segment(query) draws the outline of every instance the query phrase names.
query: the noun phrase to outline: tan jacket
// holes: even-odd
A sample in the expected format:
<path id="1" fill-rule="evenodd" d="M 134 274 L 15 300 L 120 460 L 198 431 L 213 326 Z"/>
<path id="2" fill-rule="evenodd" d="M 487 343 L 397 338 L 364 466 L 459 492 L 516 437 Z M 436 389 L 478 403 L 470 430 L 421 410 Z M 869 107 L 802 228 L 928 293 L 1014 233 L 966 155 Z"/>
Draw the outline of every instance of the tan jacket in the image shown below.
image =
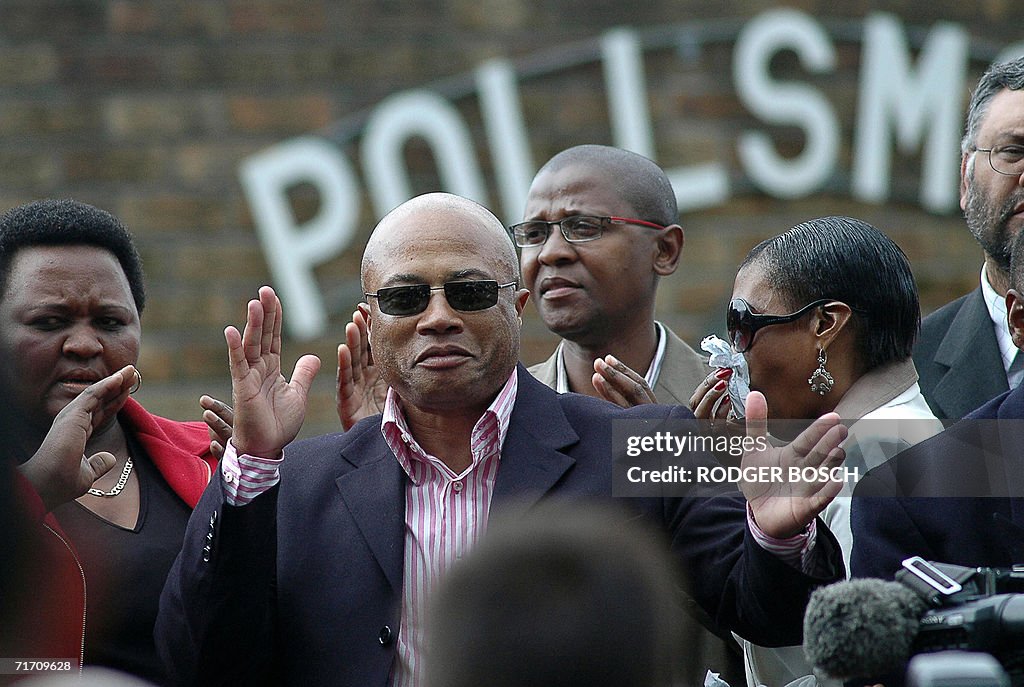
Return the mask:
<path id="1" fill-rule="evenodd" d="M 659 404 L 686 405 L 698 384 L 711 372 L 706 360 L 668 328 L 664 327 L 668 336 L 665 353 L 660 373 L 654 391 Z M 558 348 L 545 362 L 529 367 L 529 372 L 540 381 L 551 388 L 556 388 L 557 373 L 556 368 Z M 647 370 L 637 370 L 641 375 Z"/>

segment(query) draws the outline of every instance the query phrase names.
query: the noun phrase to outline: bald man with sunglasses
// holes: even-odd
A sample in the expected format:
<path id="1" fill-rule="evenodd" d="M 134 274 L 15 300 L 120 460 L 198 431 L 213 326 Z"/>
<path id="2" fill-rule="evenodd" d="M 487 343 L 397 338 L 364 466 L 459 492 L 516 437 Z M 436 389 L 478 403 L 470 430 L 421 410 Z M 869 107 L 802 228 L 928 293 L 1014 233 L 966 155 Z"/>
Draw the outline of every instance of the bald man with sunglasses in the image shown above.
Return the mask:
<path id="1" fill-rule="evenodd" d="M 320 363 L 313 355 L 301 357 L 289 382 L 280 370 L 282 304 L 268 286 L 249 304 L 245 329 L 226 328 L 235 412 L 234 431 L 216 477 L 198 505 L 162 596 L 156 639 L 173 685 L 270 684 L 378 686 L 422 686 L 422 614 L 434 583 L 483 535 L 491 511 L 527 508 L 542 498 L 603 499 L 663 529 L 673 554 L 689 576 L 691 596 L 716 625 L 775 643 L 800 639 L 803 606 L 812 587 L 843 576 L 836 540 L 815 518 L 842 483 L 743 484 L 747 499 L 725 485 L 710 485 L 697 496 L 612 499 L 612 428 L 617 420 L 659 421 L 692 417 L 686 407 L 649 405 L 628 409 L 574 394 L 558 394 L 537 381 L 518 363 L 520 316 L 530 293 L 519 287 L 517 256 L 500 222 L 480 205 L 450 194 L 430 194 L 410 200 L 382 219 L 365 249 L 361 275 L 369 303 L 367 328 L 377 369 L 388 386 L 383 414 L 364 419 L 347 432 L 292 443 L 305 415 L 308 391 Z M 835 416 L 824 416 L 788 447 L 747 452 L 743 464 L 753 467 L 839 466 L 846 432 Z M 753 437 L 763 437 L 768 407 L 755 391 L 746 407 Z M 714 465 L 703 456 L 686 454 L 678 459 L 691 468 Z"/>
<path id="2" fill-rule="evenodd" d="M 654 316 L 659 281 L 677 271 L 685 240 L 674 190 L 665 172 L 648 158 L 624 149 L 599 145 L 578 145 L 554 155 L 534 176 L 525 205 L 524 220 L 508 229 L 519 251 L 522 278 L 546 327 L 560 338 L 550 358 L 527 369 L 539 380 L 560 393 L 574 392 L 606 399 L 624 407 L 645 403 L 686 404 L 697 385 L 712 379 L 705 359 Z M 347 343 L 339 349 L 338 412 L 346 430 L 359 418 L 380 411 L 384 390 L 365 346 L 365 308 L 360 308 L 347 332 Z M 742 665 L 731 641 L 695 635 L 696 665 L 711 666 L 733 681 L 742 680 Z M 704 674 L 688 677 L 699 682 Z"/>
<path id="3" fill-rule="evenodd" d="M 679 223 L 675 193 L 665 172 L 648 158 L 623 149 L 598 145 L 579 145 L 556 154 L 536 174 L 528 194 L 523 221 L 508 229 L 519 250 L 523 286 L 529 290 L 546 327 L 560 338 L 553 355 L 528 369 L 536 378 L 558 391 L 601 397 L 626 407 L 642 403 L 684 404 L 710 371 L 705 359 L 654 316 L 658 283 L 677 269 L 686 237 Z M 366 336 L 367 306 L 360 305 L 346 329 L 346 341 L 338 350 L 338 414 L 345 430 L 367 415 L 381 411 L 385 390 L 375 369 Z"/>

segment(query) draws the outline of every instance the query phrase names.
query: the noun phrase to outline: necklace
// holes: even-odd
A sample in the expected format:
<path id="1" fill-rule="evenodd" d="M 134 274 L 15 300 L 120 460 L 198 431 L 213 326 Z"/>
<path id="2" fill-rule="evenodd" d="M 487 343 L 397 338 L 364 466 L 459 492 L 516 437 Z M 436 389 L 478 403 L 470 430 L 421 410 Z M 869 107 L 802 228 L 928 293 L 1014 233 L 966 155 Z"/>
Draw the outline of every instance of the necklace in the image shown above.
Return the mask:
<path id="1" fill-rule="evenodd" d="M 133 468 L 132 456 L 128 456 L 121 474 L 117 482 L 113 488 L 106 492 L 93 488 L 88 489 L 87 493 L 99 497 L 113 497 L 119 494 L 126 485 Z"/>

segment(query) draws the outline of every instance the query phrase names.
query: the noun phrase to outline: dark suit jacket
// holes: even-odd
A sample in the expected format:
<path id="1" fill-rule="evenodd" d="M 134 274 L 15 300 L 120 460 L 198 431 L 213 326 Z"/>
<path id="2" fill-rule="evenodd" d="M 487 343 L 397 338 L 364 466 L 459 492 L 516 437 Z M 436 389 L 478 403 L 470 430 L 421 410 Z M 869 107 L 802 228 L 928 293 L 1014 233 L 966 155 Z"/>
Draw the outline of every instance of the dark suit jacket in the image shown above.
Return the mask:
<path id="1" fill-rule="evenodd" d="M 360 422 L 348 432 L 298 442 L 287 449 L 280 484 L 243 507 L 227 506 L 220 478 L 211 484 L 190 521 L 185 543 L 164 588 L 156 640 L 176 684 L 271 684 L 385 686 L 395 657 L 395 640 L 400 624 L 406 476 L 380 434 L 380 415 Z M 827 573 L 820 578 L 807 578 L 759 547 L 747 531 L 743 497 L 722 487 L 715 498 L 621 499 L 617 501 L 667 529 L 674 552 L 691 575 L 691 596 L 723 627 L 774 644 L 800 642 L 803 607 L 813 586 L 843 574 L 835 540 L 821 523 L 818 554 Z M 517 396 L 495 486 L 491 510 L 534 503 L 543 496 L 607 498 L 611 492 L 612 419 L 691 417 L 685 407 L 645 406 L 625 410 L 599 400 L 573 394 L 559 395 L 531 377 L 520 365 Z"/>
<path id="2" fill-rule="evenodd" d="M 922 321 L 921 334 L 913 350 L 913 357 L 920 379 L 921 392 L 938 419 L 959 419 L 1001 393 L 1008 390 L 1006 373 L 980 286 L 976 290 L 936 310 Z"/>
<path id="3" fill-rule="evenodd" d="M 916 445 L 864 476 L 858 484 L 852 504 L 853 553 L 850 568 L 853 576 L 892 578 L 904 559 L 915 554 L 932 561 L 971 566 L 1004 566 L 1024 562 L 1024 458 L 1024 387 L 995 398 L 937 436 Z"/>

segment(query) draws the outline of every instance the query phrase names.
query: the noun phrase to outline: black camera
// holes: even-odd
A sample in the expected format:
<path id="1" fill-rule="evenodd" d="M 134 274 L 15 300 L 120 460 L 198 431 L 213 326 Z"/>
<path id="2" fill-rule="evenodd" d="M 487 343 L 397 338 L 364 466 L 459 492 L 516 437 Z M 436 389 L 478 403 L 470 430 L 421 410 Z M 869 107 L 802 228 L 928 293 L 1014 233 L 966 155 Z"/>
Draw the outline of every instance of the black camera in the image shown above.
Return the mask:
<path id="1" fill-rule="evenodd" d="M 1009 674 L 1012 685 L 1024 687 L 1024 565 L 1007 568 L 972 568 L 929 562 L 915 556 L 903 562 L 903 569 L 896 576 L 897 581 L 909 587 L 924 599 L 930 607 L 920 618 L 917 635 L 913 645 L 913 655 L 952 650 L 988 653 L 993 656 Z"/>

